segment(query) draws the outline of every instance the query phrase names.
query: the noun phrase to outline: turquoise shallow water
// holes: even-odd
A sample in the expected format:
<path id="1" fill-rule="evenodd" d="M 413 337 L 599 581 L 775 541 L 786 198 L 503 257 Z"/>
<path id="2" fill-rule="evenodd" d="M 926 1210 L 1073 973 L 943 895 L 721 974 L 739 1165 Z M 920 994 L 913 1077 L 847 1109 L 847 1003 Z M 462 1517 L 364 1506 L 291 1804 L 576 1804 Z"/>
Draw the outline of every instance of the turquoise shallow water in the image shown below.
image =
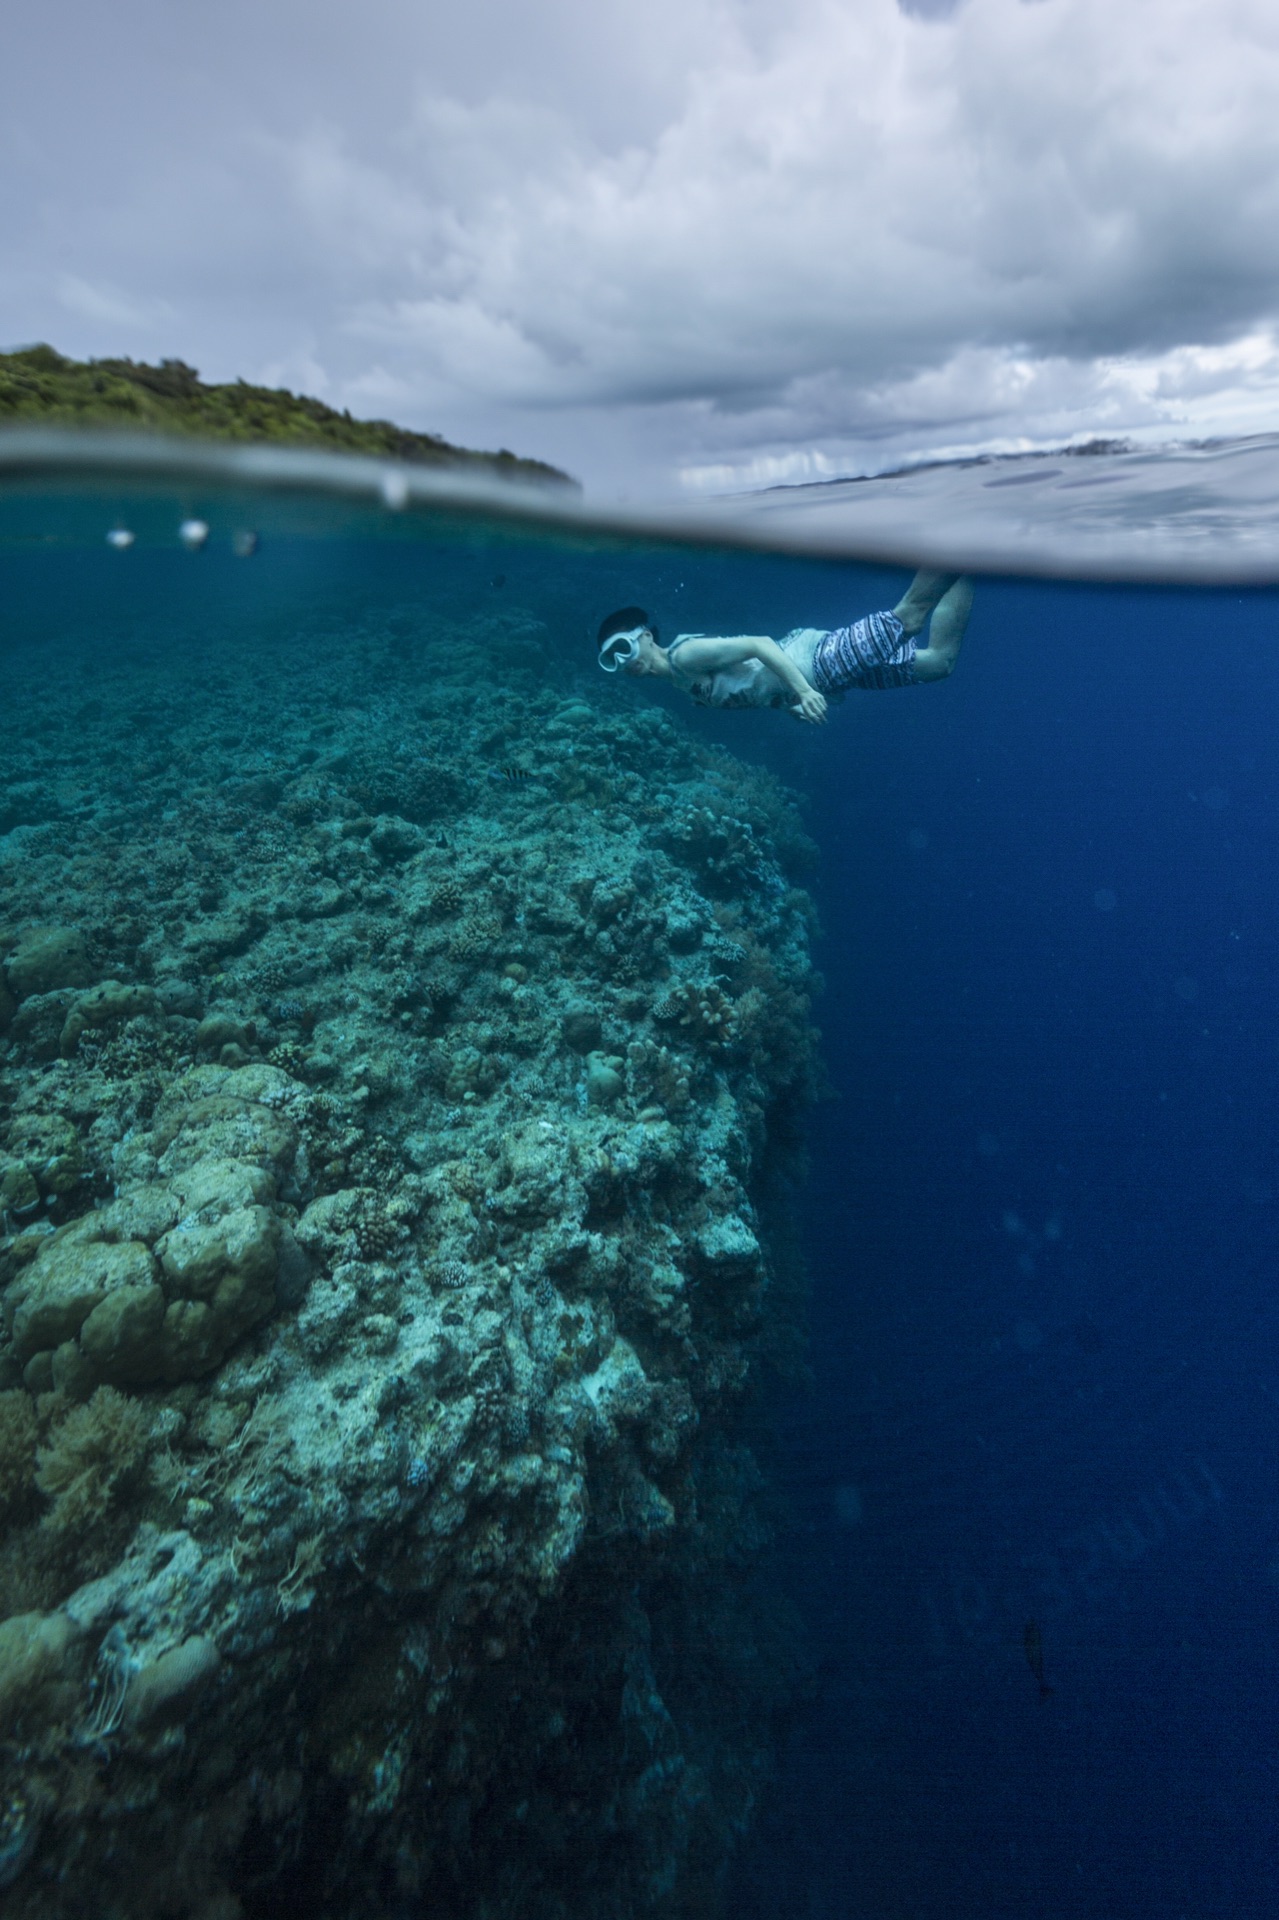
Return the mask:
<path id="1" fill-rule="evenodd" d="M 414 501 L 380 469 L 27 468 L 0 494 L 0 965 L 0 1883 L 15 1914 L 654 1915 L 1263 1914 L 1270 1904 L 1273 1558 L 1273 1060 L 1275 598 L 1265 587 L 1265 448 L 1171 462 L 1096 454 L 1060 513 L 1017 506 L 1078 478 L 1072 466 L 967 469 L 844 500 L 765 502 L 699 545 L 657 515 L 629 528 L 478 499 Z M 1072 497 L 1129 502 L 1074 529 L 1076 571 L 1151 573 L 1180 525 L 1180 572 L 1234 576 L 1212 589 L 982 578 L 960 668 L 944 685 L 847 699 L 819 732 L 773 714 L 701 713 L 670 691 L 601 676 L 592 634 L 611 606 L 639 602 L 671 633 L 834 626 L 899 598 L 912 514 L 925 558 L 956 544 L 1051 574 Z"/>

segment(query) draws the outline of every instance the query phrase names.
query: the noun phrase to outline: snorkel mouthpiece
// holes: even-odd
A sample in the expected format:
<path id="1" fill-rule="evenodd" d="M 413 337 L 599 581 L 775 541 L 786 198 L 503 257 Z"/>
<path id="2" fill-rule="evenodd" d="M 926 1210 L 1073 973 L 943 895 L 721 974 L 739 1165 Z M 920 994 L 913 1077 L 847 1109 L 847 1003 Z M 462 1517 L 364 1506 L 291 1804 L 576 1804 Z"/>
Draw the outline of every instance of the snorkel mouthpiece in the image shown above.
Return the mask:
<path id="1" fill-rule="evenodd" d="M 627 666 L 639 657 L 641 636 L 648 630 L 641 626 L 629 630 L 612 634 L 600 647 L 598 659 L 602 670 L 611 673 Z"/>

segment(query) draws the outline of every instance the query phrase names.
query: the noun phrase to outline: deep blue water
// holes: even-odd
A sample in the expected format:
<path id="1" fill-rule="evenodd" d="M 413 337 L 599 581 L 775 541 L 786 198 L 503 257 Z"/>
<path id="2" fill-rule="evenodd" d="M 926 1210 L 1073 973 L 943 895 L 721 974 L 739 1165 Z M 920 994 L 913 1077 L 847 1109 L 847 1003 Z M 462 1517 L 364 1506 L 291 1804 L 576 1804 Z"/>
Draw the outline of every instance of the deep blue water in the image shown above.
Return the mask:
<path id="1" fill-rule="evenodd" d="M 847 706 L 820 739 L 778 743 L 811 793 L 823 851 L 824 1033 L 837 1102 L 818 1112 L 809 1227 L 815 1274 L 815 1396 L 788 1424 L 785 1459 L 808 1546 L 795 1577 L 824 1658 L 818 1700 L 791 1737 L 782 1786 L 737 1884 L 735 1911 L 876 1920 L 1017 1916 L 1265 1916 L 1279 1895 L 1275 1669 L 1279 1600 L 1279 1356 L 1275 1328 L 1277 835 L 1278 600 L 1268 597 L 983 584 L 960 669 L 946 686 Z M 1027 1621 L 1039 1623 L 1051 1696 L 1041 1701 L 1022 1646 Z"/>
<path id="2" fill-rule="evenodd" d="M 778 1463 L 793 1524 L 785 1558 L 820 1661 L 815 1697 L 790 1730 L 778 1784 L 735 1878 L 733 1914 L 824 1920 L 1137 1920 L 1270 1915 L 1279 1894 L 1275 1655 L 1279 1617 L 1279 1354 L 1275 1325 L 1277 916 L 1279 596 L 982 583 L 960 669 L 945 686 L 848 700 L 821 732 L 772 716 L 687 716 L 806 793 L 821 855 L 823 1034 L 834 1097 L 813 1116 L 813 1179 L 803 1205 L 814 1281 L 814 1392 L 784 1405 Z M 768 631 L 838 622 L 898 597 L 905 575 L 741 557 L 551 549 L 477 539 L 452 549 L 266 546 L 251 572 L 213 553 L 195 596 L 190 555 L 72 556 L 60 576 L 11 560 L 9 642 L 71 643 L 142 680 L 153 646 L 215 649 L 219 620 L 273 629 L 299 617 L 377 621 L 385 607 L 527 605 L 546 621 L 545 669 L 566 685 L 597 683 L 587 636 L 608 606 L 639 598 L 665 628 Z M 1049 1696 L 1041 1699 L 1022 1644 L 1028 1621 L 1041 1631 Z M 106 568 L 141 562 L 129 596 L 103 599 Z"/>

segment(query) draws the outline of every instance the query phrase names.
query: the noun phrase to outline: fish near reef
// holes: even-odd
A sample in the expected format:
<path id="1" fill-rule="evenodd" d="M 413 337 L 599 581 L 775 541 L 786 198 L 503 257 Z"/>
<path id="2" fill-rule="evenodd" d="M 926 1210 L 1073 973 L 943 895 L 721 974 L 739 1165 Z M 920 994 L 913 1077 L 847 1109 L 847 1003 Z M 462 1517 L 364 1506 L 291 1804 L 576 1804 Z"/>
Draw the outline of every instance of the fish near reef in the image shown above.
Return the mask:
<path id="1" fill-rule="evenodd" d="M 514 763 L 510 763 L 490 770 L 490 778 L 507 783 L 516 784 L 531 780 L 534 776 L 532 770 Z"/>
<path id="2" fill-rule="evenodd" d="M 1037 1683 L 1041 1701 L 1051 1696 L 1053 1689 L 1045 1680 L 1044 1654 L 1041 1628 L 1037 1621 L 1031 1620 L 1025 1626 L 1023 1632 L 1023 1645 L 1028 1666 Z"/>

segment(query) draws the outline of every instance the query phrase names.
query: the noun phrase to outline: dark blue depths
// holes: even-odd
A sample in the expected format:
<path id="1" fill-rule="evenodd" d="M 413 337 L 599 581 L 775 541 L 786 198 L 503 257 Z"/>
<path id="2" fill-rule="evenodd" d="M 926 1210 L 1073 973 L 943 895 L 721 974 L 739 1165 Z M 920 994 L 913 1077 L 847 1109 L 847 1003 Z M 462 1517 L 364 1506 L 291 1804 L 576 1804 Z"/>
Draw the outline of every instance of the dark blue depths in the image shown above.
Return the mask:
<path id="1" fill-rule="evenodd" d="M 815 1398 L 787 1416 L 782 1463 L 800 1525 L 795 1579 L 823 1661 L 814 1704 L 790 1737 L 779 1791 L 745 1860 L 732 1905 L 739 1920 L 780 1911 L 814 1920 L 1173 1920 L 1273 1914 L 1279 1890 L 1279 1661 L 1276 1033 L 1279 596 L 985 584 L 958 674 L 943 687 L 849 703 L 818 740 L 777 737 L 778 762 L 811 792 L 821 852 L 827 993 L 820 1014 L 837 1102 L 818 1111 L 809 1225 L 815 1280 Z M 1023 1640 L 1033 1620 L 1043 1640 L 1043 1700 Z"/>

